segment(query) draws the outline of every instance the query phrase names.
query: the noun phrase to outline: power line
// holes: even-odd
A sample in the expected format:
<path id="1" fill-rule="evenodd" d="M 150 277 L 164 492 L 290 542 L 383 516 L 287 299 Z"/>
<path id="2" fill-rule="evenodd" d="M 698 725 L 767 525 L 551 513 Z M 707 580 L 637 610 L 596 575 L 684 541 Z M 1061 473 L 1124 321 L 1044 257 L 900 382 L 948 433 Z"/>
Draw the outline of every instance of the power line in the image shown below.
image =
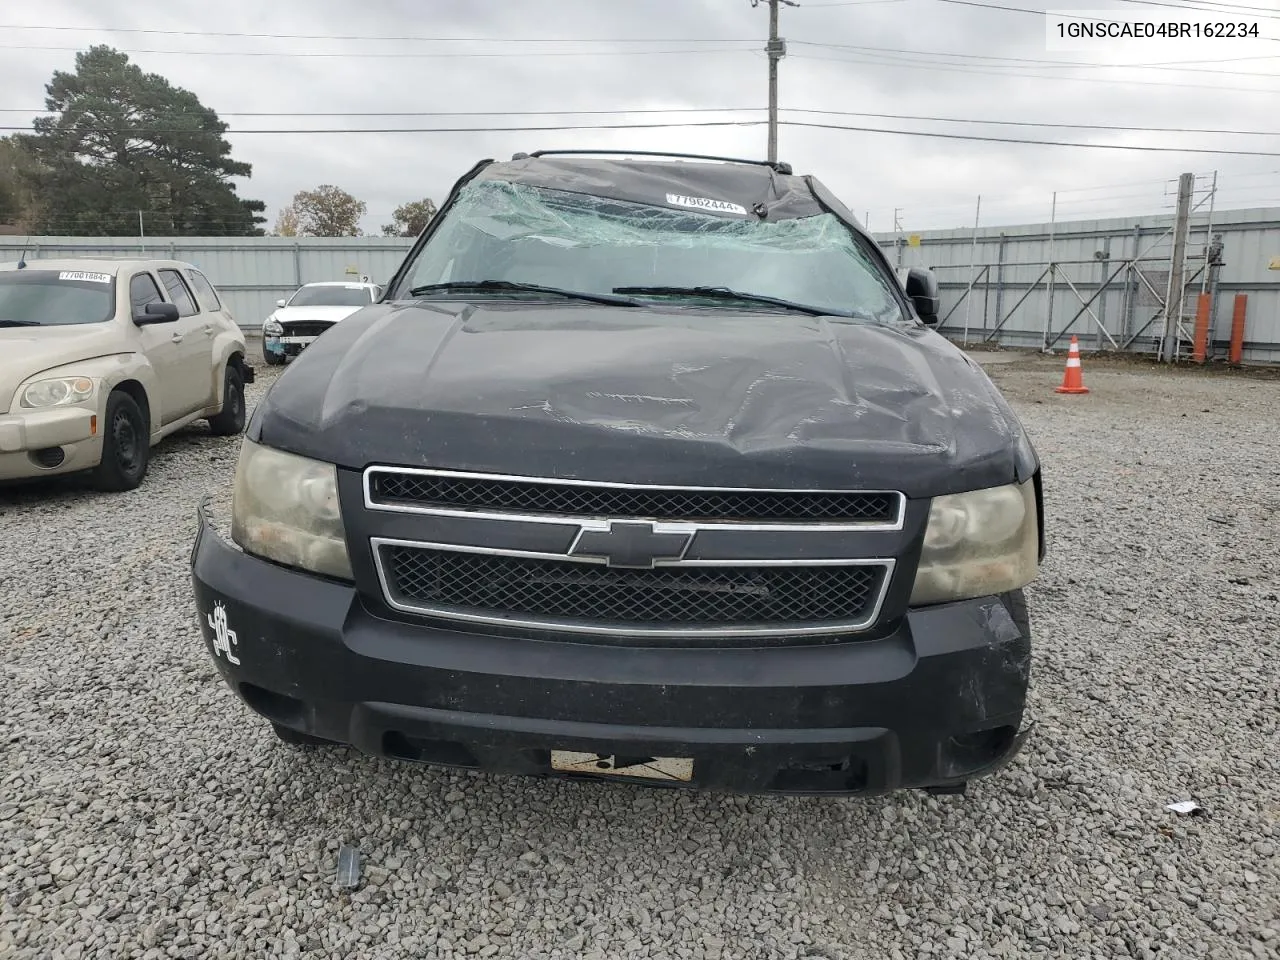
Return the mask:
<path id="1" fill-rule="evenodd" d="M 596 130 L 617 130 L 743 126 L 747 127 L 765 125 L 766 120 L 726 120 L 722 121 L 678 121 L 648 124 L 574 124 L 527 126 L 520 125 L 484 127 L 397 127 L 375 128 L 346 127 L 340 128 L 319 128 L 229 129 L 222 132 L 229 134 L 311 135 L 336 134 L 467 133 L 521 132 Z M 94 132 L 139 135 L 150 134 L 182 135 L 202 132 L 183 128 L 134 127 L 94 128 Z M 0 131 L 30 131 L 31 127 L 11 126 L 0 126 Z"/>
<path id="2" fill-rule="evenodd" d="M 1048 15 L 1049 10 L 1039 10 L 974 0 L 935 0 L 935 2 L 973 7 L 984 9 L 1031 14 L 1042 17 Z M 1158 3 L 1153 0 L 1122 0 L 1122 2 L 1134 2 L 1185 10 L 1217 13 L 1221 15 L 1228 14 L 1228 11 L 1206 7 L 1195 7 L 1179 6 L 1167 3 Z M 1120 24 L 1126 22 L 1121 20 L 1113 20 L 1071 13 L 1067 11 L 1054 10 L 1053 15 L 1068 19 L 1113 24 Z M 1280 42 L 1280 38 L 1260 38 L 1274 42 Z"/>
<path id="3" fill-rule="evenodd" d="M 1234 4 L 1215 4 L 1215 6 L 1189 5 L 1168 2 L 1168 0 L 1118 0 L 1121 2 L 1181 10 L 1243 15 L 1253 19 L 1280 19 L 1273 11 L 1267 8 L 1246 6 Z"/>
<path id="4" fill-rule="evenodd" d="M 1213 84 L 1182 84 L 1163 81 L 1145 81 L 1133 79 L 1106 79 L 1090 77 L 1063 75 L 1044 75 L 1029 73 L 1018 73 L 1017 79 L 1034 79 L 1064 82 L 1103 84 L 1109 86 L 1123 85 L 1140 86 L 1153 86 L 1174 89 L 1190 89 L 1220 92 L 1273 93 L 1280 92 L 1277 88 L 1238 87 Z M 845 57 L 825 57 L 808 54 L 795 54 L 794 59 L 840 63 L 856 66 L 860 64 L 891 68 L 909 68 L 915 70 L 994 76 L 1009 78 L 1010 74 L 996 70 L 982 69 L 965 65 L 946 65 L 928 61 L 922 62 L 902 59 L 874 58 L 853 59 Z"/>
<path id="5" fill-rule="evenodd" d="M 217 111 L 220 117 L 440 117 L 606 116 L 623 116 L 635 114 L 742 113 L 763 112 L 765 107 L 689 107 L 685 108 L 654 108 L 548 111 L 544 110 L 480 111 L 467 110 L 447 111 L 262 111 Z M 1062 129 L 1093 130 L 1138 133 L 1186 133 L 1247 136 L 1280 137 L 1280 131 L 1247 130 L 1243 129 L 1142 126 L 1126 124 L 1097 124 L 967 118 L 833 110 L 815 108 L 785 107 L 782 112 L 830 116 L 983 125 Z M 54 114 L 58 112 L 38 109 L 0 108 L 0 113 L 39 113 Z"/>
<path id="6" fill-rule="evenodd" d="M 988 61 L 1000 61 L 996 63 L 984 62 L 976 65 L 986 67 L 998 67 L 1008 63 L 1011 68 L 1026 64 L 1042 66 L 1068 68 L 1145 69 L 1251 77 L 1271 79 L 1276 75 L 1246 71 L 1213 70 L 1191 68 L 1189 64 L 1207 62 L 1203 61 L 1175 62 L 1160 64 L 1125 64 L 1090 61 L 1065 61 L 1061 60 L 1005 57 L 934 51 L 926 51 L 877 47 L 866 47 L 810 41 L 797 40 L 792 42 L 797 45 L 858 52 L 900 54 L 925 57 L 944 57 L 965 60 Z M 1262 59 L 1273 59 L 1269 56 Z"/>
<path id="7" fill-rule="evenodd" d="M 939 2 L 988 9 L 1034 14 L 1038 16 L 1045 16 L 1048 11 L 983 2 L 977 2 L 977 0 L 935 0 Z M 1106 23 L 1117 23 L 1121 22 L 1094 17 L 1072 14 L 1068 12 L 1057 11 L 1061 16 L 1072 19 Z"/>
<path id="8" fill-rule="evenodd" d="M 756 54 L 757 50 L 741 47 L 729 48 L 644 50 L 489 52 L 379 52 L 363 51 L 355 52 L 333 51 L 324 52 L 283 50 L 261 51 L 219 50 L 129 49 L 118 51 L 129 54 L 192 56 L 307 58 L 433 59 L 476 58 L 588 57 L 646 56 L 684 55 L 718 53 Z M 13 49 L 64 52 L 83 52 L 80 47 L 9 44 L 0 44 L 0 49 Z"/>
<path id="9" fill-rule="evenodd" d="M 1280 151 L 1246 151 L 1225 149 L 1109 144 L 1086 143 L 1024 139 L 932 132 L 895 130 L 880 128 L 848 126 L 799 121 L 781 121 L 785 125 L 795 127 L 840 130 L 867 133 L 876 133 L 966 141 L 1084 148 L 1142 152 L 1175 153 L 1188 153 L 1220 155 L 1280 157 Z"/>
<path id="10" fill-rule="evenodd" d="M 0 24 L 0 30 L 37 30 L 71 32 L 118 33 L 152 35 L 258 39 L 315 40 L 464 43 L 748 43 L 758 43 L 754 38 L 730 39 L 687 39 L 678 37 L 645 39 L 632 37 L 592 38 L 571 38 L 451 37 L 416 35 L 303 34 L 283 33 L 254 33 L 219 31 L 140 28 L 90 27 L 56 25 Z"/>
<path id="11" fill-rule="evenodd" d="M 271 129 L 227 129 L 226 134 L 261 135 L 394 134 L 530 132 L 600 130 L 629 130 L 730 127 L 751 127 L 765 125 L 765 120 L 727 120 L 723 121 L 695 121 L 646 124 L 568 124 L 562 125 L 477 127 L 311 128 Z M 1088 143 L 947 133 L 832 124 L 809 121 L 781 120 L 779 126 L 980 142 L 1140 152 L 1207 154 L 1211 155 L 1280 157 L 1280 152 L 1188 147 Z M 98 129 L 101 133 L 156 134 L 188 134 L 191 130 L 136 127 Z M 5 126 L 1 131 L 27 131 L 27 127 Z"/>
<path id="12" fill-rule="evenodd" d="M 789 107 L 782 111 L 794 114 L 962 124 L 977 126 L 1009 126 L 1013 127 L 1110 131 L 1128 133 L 1185 133 L 1244 136 L 1280 137 L 1280 131 L 1268 131 L 1216 128 L 1173 127 L 1047 122 L 912 115 Z M 696 113 L 739 113 L 764 111 L 764 107 L 711 107 L 707 108 L 644 108 L 632 110 L 535 111 L 383 111 L 250 112 L 222 111 L 218 116 L 237 117 L 428 117 L 555 116 L 584 115 L 623 116 L 631 114 Z M 304 129 L 293 131 L 260 131 L 237 127 L 228 133 L 280 132 L 309 132 Z M 0 107 L 0 112 L 33 113 L 42 111 Z M 0 127 L 5 130 L 29 130 L 29 127 Z M 155 129 L 148 131 L 157 133 L 186 132 Z M 377 128 L 361 128 L 366 132 L 382 132 Z M 126 132 L 136 128 L 119 128 Z"/>
<path id="13" fill-rule="evenodd" d="M 964 123 L 976 125 L 992 125 L 1022 127 L 1152 133 L 1195 133 L 1225 135 L 1280 136 L 1280 131 L 1267 131 L 1212 128 L 1165 127 L 1098 124 L 1087 124 L 1034 121 L 992 120 L 916 115 L 904 115 L 858 112 L 834 111 L 800 108 L 786 108 L 791 112 L 825 115 L 949 123 Z"/>
<path id="14" fill-rule="evenodd" d="M 671 108 L 632 108 L 581 110 L 517 110 L 495 111 L 459 110 L 447 111 L 373 111 L 363 110 L 341 111 L 217 111 L 219 116 L 256 117 L 390 117 L 543 116 L 594 115 L 619 116 L 638 114 L 727 113 L 736 112 L 763 112 L 765 107 L 675 107 Z M 25 109 L 21 108 L 0 108 L 0 113 L 33 113 L 58 114 L 64 111 L 52 111 L 42 108 Z"/>

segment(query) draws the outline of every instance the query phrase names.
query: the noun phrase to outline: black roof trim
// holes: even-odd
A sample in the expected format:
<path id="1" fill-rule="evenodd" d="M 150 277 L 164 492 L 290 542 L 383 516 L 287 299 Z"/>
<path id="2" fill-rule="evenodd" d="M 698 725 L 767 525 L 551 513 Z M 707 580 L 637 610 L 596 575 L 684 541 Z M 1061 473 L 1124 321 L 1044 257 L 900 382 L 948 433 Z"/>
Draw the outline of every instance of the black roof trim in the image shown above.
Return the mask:
<path id="1" fill-rule="evenodd" d="M 758 160 L 676 152 L 633 150 L 599 149 L 554 149 L 535 151 L 531 153 L 517 153 L 512 156 L 513 161 L 552 155 L 592 155 L 645 156 L 705 160 L 770 167 L 776 172 L 783 175 L 791 175 L 793 170 L 790 164 L 778 161 Z"/>

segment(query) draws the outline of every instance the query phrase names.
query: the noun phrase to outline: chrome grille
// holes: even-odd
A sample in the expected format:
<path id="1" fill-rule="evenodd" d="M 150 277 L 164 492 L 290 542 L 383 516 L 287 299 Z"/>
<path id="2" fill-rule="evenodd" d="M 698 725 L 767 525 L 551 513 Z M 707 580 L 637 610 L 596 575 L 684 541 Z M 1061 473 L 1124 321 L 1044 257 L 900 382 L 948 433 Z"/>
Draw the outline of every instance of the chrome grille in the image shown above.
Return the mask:
<path id="1" fill-rule="evenodd" d="M 367 493 L 370 507 L 430 511 L 488 511 L 518 514 L 620 519 L 631 518 L 725 523 L 836 524 L 890 526 L 901 522 L 902 495 L 892 492 L 873 492 L 696 488 L 600 484 L 473 475 L 443 471 L 415 471 L 374 468 L 368 472 Z"/>
<path id="2" fill-rule="evenodd" d="M 503 621 L 596 632 L 757 633 L 795 634 L 863 629 L 874 620 L 891 566 L 883 562 L 826 564 L 722 565 L 675 564 L 647 569 L 622 569 L 596 564 L 444 549 L 434 546 L 382 542 L 375 547 L 390 601 L 400 609 L 493 623 Z"/>

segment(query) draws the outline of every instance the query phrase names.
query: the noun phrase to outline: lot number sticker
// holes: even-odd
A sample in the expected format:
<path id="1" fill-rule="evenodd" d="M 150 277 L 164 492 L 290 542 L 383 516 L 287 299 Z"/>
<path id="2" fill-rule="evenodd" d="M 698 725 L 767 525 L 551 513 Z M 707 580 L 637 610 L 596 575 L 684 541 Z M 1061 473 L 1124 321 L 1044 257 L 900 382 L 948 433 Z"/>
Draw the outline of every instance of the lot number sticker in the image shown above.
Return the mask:
<path id="1" fill-rule="evenodd" d="M 668 204 L 696 209 L 739 214 L 745 216 L 748 212 L 743 206 L 729 202 L 707 198 L 693 197 L 671 194 L 666 194 Z"/>
<path id="2" fill-rule="evenodd" d="M 110 283 L 111 279 L 110 275 L 101 273 L 67 271 L 59 272 L 58 280 L 66 280 L 102 283 Z"/>

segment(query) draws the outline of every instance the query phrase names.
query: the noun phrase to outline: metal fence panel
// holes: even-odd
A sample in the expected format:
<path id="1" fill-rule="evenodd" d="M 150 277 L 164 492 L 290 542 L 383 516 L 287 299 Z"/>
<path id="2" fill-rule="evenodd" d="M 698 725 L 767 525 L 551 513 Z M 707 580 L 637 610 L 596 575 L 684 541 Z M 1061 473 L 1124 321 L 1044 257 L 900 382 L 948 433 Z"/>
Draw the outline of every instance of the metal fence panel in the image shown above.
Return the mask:
<path id="1" fill-rule="evenodd" d="M 1082 305 L 1110 280 L 1089 307 L 1111 337 L 1122 344 L 1147 327 L 1131 348 L 1151 349 L 1160 330 L 1160 305 L 1167 292 L 1173 215 L 978 229 L 975 258 L 973 229 L 921 231 L 919 247 L 891 233 L 873 234 L 892 262 L 900 252 L 902 265 L 931 267 L 937 272 L 942 297 L 943 333 L 953 338 L 963 338 L 967 318 L 970 342 L 984 340 L 1004 320 L 992 341 L 1011 346 L 1038 347 L 1044 343 L 1047 319 L 1050 341 L 1080 312 L 1069 332 L 1079 336 L 1084 349 L 1110 348 L 1108 339 Z M 1189 233 L 1184 328 L 1193 326 L 1205 245 L 1215 235 L 1222 235 L 1223 255 L 1213 313 L 1215 346 L 1223 353 L 1230 334 L 1232 304 L 1235 293 L 1248 294 L 1245 361 L 1280 362 L 1280 270 L 1270 266 L 1280 254 L 1280 208 L 1217 211 L 1210 230 L 1206 206 L 1192 214 Z M 1124 261 L 1142 253 L 1138 268 L 1152 288 L 1125 269 L 1112 276 Z M 1058 266 L 1050 294 L 1045 271 L 1051 257 Z"/>
<path id="2" fill-rule="evenodd" d="M 962 338 L 967 321 L 971 341 L 986 339 L 1009 345 L 1037 347 L 1044 343 L 1047 318 L 1050 341 L 1079 313 L 1069 331 L 1078 334 L 1085 349 L 1110 348 L 1110 338 L 1123 343 L 1148 327 L 1133 343 L 1134 349 L 1149 349 L 1160 329 L 1158 299 L 1128 271 L 1121 270 L 1091 303 L 1092 316 L 1080 308 L 1126 260 L 1145 250 L 1139 267 L 1161 299 L 1165 295 L 1170 254 L 1172 215 L 978 229 L 975 255 L 971 228 L 922 232 L 920 246 L 910 247 L 902 236 L 901 265 L 933 267 L 938 273 L 942 297 L 943 333 Z M 25 246 L 28 258 L 164 256 L 191 262 L 208 274 L 243 329 L 257 330 L 280 300 L 306 282 L 364 276 L 384 283 L 401 263 L 413 238 L 127 238 L 0 238 L 0 261 L 14 261 Z M 1248 294 L 1245 360 L 1280 363 L 1280 269 L 1270 269 L 1280 251 L 1280 208 L 1217 211 L 1211 232 L 1223 236 L 1223 262 L 1214 309 L 1214 337 L 1220 350 L 1229 336 L 1233 296 L 1240 292 Z M 1206 207 L 1191 216 L 1187 278 L 1196 275 L 1208 239 Z M 1190 328 L 1201 281 L 1197 275 L 1188 288 L 1184 322 Z M 897 257 L 894 234 L 874 234 L 893 262 Z M 1058 266 L 1050 296 L 1045 273 L 1051 254 Z M 1100 333 L 1094 315 L 1108 332 Z"/>

